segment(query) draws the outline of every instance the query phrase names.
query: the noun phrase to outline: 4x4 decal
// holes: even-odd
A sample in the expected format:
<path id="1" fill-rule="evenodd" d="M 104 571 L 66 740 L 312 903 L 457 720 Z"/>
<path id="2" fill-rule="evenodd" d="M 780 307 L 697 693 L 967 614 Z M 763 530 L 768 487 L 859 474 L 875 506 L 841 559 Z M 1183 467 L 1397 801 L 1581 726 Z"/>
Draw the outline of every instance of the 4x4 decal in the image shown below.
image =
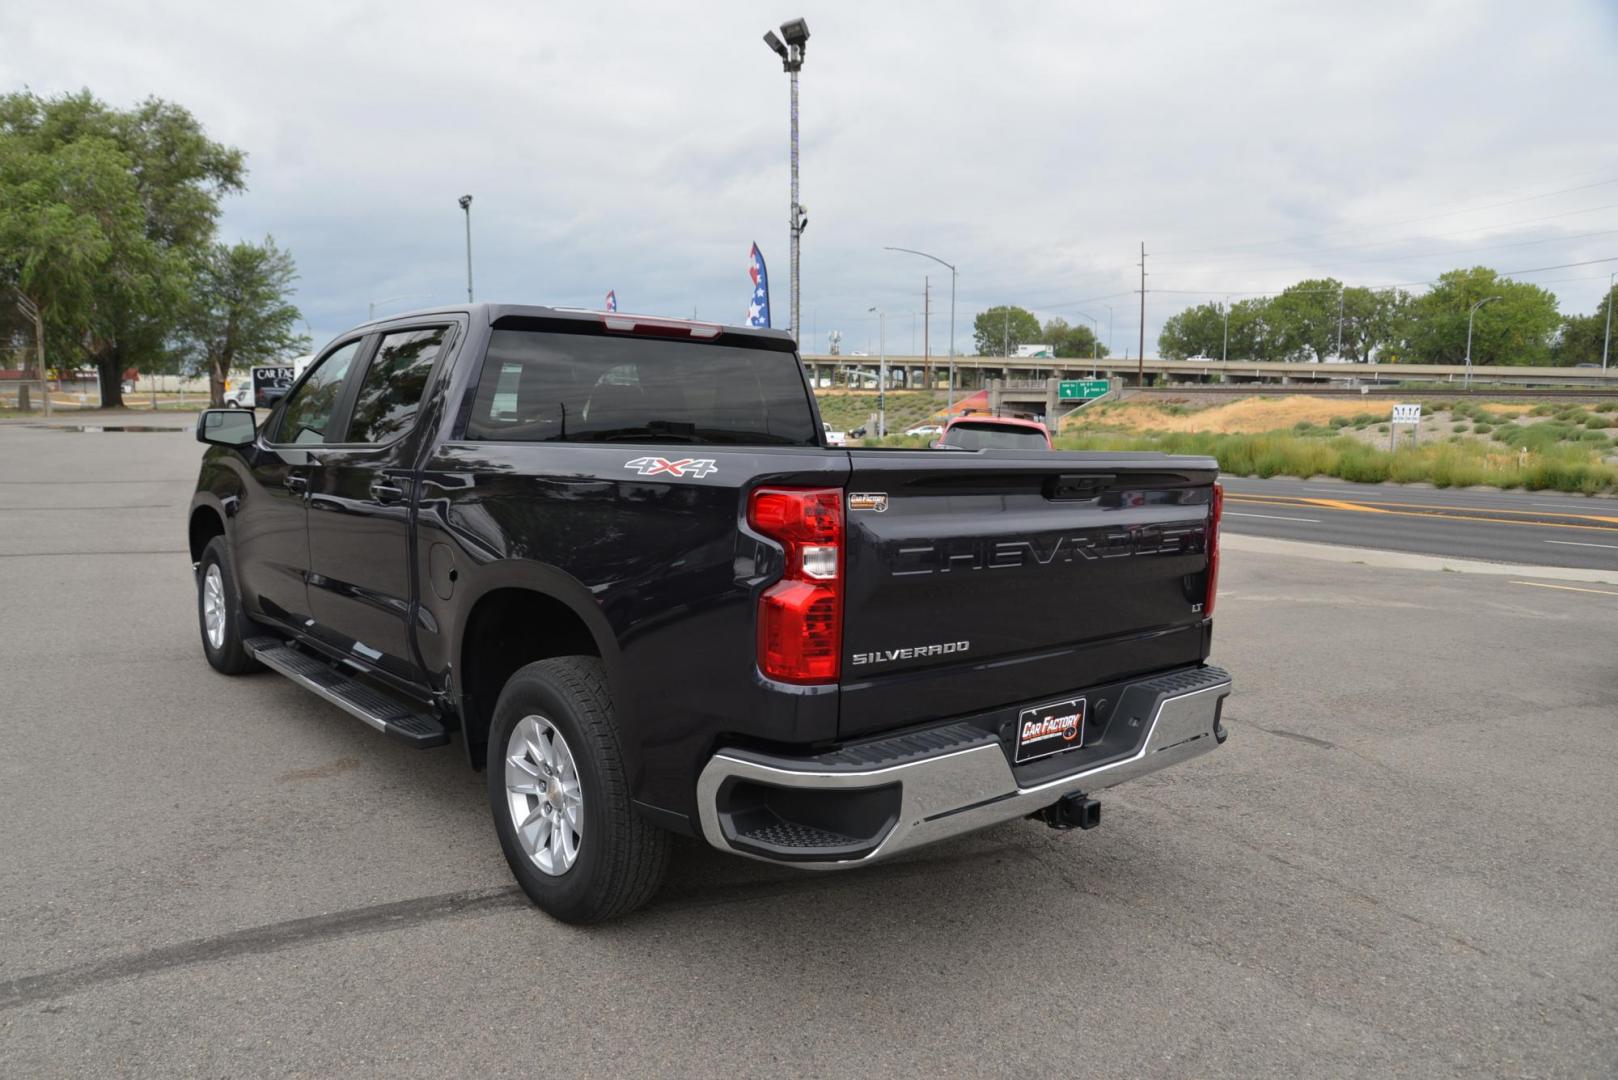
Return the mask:
<path id="1" fill-rule="evenodd" d="M 712 459 L 683 459 L 672 461 L 659 457 L 642 457 L 627 461 L 624 468 L 636 471 L 643 476 L 669 475 L 676 477 L 691 476 L 701 478 L 717 471 L 717 463 Z"/>

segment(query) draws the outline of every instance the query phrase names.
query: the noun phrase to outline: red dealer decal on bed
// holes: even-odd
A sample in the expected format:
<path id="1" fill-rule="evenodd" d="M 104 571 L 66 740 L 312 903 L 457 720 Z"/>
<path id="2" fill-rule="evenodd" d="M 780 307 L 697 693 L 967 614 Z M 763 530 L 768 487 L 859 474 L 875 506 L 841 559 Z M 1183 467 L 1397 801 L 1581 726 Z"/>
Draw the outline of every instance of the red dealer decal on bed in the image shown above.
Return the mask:
<path id="1" fill-rule="evenodd" d="M 640 457 L 627 462 L 624 468 L 633 470 L 644 476 L 670 475 L 676 477 L 692 476 L 700 478 L 717 471 L 716 462 L 712 459 L 683 459 L 672 461 L 659 457 Z"/>

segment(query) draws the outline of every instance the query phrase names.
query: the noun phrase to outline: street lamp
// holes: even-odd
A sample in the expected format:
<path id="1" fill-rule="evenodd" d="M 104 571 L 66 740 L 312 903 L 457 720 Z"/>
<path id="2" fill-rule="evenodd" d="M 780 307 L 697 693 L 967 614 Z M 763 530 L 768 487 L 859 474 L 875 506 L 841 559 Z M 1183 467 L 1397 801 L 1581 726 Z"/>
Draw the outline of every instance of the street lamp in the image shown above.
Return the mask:
<path id="1" fill-rule="evenodd" d="M 799 321 L 800 307 L 800 238 L 807 225 L 807 214 L 799 200 L 799 76 L 810 34 L 805 19 L 799 18 L 780 24 L 781 37 L 768 30 L 762 39 L 782 59 L 784 71 L 790 76 L 790 157 L 791 187 L 789 214 L 790 252 L 790 306 L 791 330 L 794 340 L 801 340 Z"/>
<path id="2" fill-rule="evenodd" d="M 1473 325 L 1473 320 L 1478 310 L 1489 303 L 1503 299 L 1501 296 L 1492 296 L 1480 300 L 1471 306 L 1469 313 L 1465 365 L 1465 388 L 1470 391 L 1472 374 L 1471 348 Z"/>
<path id="3" fill-rule="evenodd" d="M 1228 363 L 1228 327 L 1230 303 L 1230 297 L 1227 293 L 1224 300 L 1223 309 L 1224 324 L 1221 363 Z"/>
<path id="4" fill-rule="evenodd" d="M 1075 310 L 1077 315 L 1091 321 L 1093 325 L 1093 338 L 1092 379 L 1096 378 L 1099 355 L 1099 323 L 1097 318 L 1081 311 Z"/>
<path id="5" fill-rule="evenodd" d="M 873 306 L 867 309 L 879 315 L 879 398 L 878 421 L 878 436 L 883 438 L 886 434 L 885 417 L 885 394 L 887 378 L 887 373 L 885 355 L 885 313 L 877 307 Z"/>
<path id="6" fill-rule="evenodd" d="M 430 294 L 412 294 L 395 296 L 368 301 L 368 321 L 375 320 L 375 311 L 378 306 L 405 300 L 431 299 Z"/>
<path id="7" fill-rule="evenodd" d="M 467 280 L 468 303 L 473 303 L 473 286 L 470 223 L 470 209 L 473 199 L 473 195 L 467 194 L 460 197 L 458 202 L 465 215 Z"/>
<path id="8" fill-rule="evenodd" d="M 892 246 L 884 246 L 884 250 L 913 254 L 929 259 L 951 269 L 950 344 L 948 389 L 946 415 L 953 411 L 954 396 L 956 379 L 955 360 L 955 322 L 956 288 L 958 274 L 956 266 L 934 255 L 914 249 Z"/>
<path id="9" fill-rule="evenodd" d="M 1618 276 L 1618 270 L 1609 274 L 1609 289 L 1605 298 L 1607 307 L 1605 332 L 1602 355 L 1602 371 L 1607 370 L 1612 330 L 1613 288 L 1614 279 Z"/>

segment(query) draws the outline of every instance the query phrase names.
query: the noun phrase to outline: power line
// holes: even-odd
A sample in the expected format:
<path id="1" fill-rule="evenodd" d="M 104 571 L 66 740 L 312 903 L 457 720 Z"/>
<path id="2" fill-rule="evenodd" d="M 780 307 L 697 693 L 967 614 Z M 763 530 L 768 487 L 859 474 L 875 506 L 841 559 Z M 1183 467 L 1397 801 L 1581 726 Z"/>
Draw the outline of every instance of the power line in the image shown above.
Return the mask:
<path id="1" fill-rule="evenodd" d="M 1298 235 L 1248 243 L 1233 246 L 1251 248 L 1301 241 L 1352 232 L 1394 227 L 1522 203 L 1605 186 L 1618 182 L 1618 177 L 1462 209 L 1439 212 L 1390 222 L 1346 226 L 1318 233 Z M 1205 248 L 1163 252 L 1158 255 L 1186 255 L 1231 250 L 1231 245 Z"/>

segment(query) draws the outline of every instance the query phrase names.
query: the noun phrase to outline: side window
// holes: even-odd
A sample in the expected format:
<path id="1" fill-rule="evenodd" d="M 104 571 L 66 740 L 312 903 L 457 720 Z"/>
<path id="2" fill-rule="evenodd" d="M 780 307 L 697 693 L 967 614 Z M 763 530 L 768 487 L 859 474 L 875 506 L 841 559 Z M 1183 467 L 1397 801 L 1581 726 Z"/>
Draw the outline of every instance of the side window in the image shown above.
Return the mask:
<path id="1" fill-rule="evenodd" d="M 289 400 L 284 410 L 275 443 L 315 444 L 324 442 L 348 371 L 359 350 L 362 339 L 357 339 L 326 355 Z"/>
<path id="2" fill-rule="evenodd" d="M 392 332 L 384 336 L 361 382 L 345 441 L 359 443 L 380 443 L 389 441 L 409 429 L 420 404 L 432 367 L 449 335 L 449 327 L 440 327 Z"/>

